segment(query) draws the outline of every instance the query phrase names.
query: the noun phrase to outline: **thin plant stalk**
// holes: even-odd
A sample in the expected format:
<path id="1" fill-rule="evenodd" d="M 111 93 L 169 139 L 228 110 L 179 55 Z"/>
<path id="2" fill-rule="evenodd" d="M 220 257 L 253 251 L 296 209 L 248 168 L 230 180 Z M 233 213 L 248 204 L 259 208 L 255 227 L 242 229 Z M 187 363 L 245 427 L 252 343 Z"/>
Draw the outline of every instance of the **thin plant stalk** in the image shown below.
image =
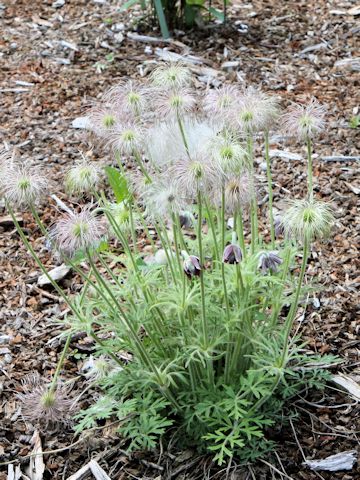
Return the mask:
<path id="1" fill-rule="evenodd" d="M 307 154 L 308 166 L 307 164 L 308 170 L 308 195 L 310 200 L 312 200 L 313 196 L 313 174 L 312 153 L 312 147 L 311 138 L 307 136 Z"/>
<path id="2" fill-rule="evenodd" d="M 255 247 L 258 243 L 259 235 L 258 230 L 257 203 L 255 194 L 254 183 L 254 168 L 253 137 L 248 133 L 247 144 L 247 148 L 249 159 L 250 169 L 252 188 L 252 194 L 250 210 L 251 222 L 251 252 L 254 253 Z"/>
<path id="3" fill-rule="evenodd" d="M 205 196 L 204 201 L 207 215 L 213 239 L 214 245 L 215 257 L 215 261 L 219 261 L 220 259 L 220 255 L 217 236 L 214 222 L 209 204 Z"/>
<path id="4" fill-rule="evenodd" d="M 203 275 L 204 261 L 204 257 L 202 245 L 202 202 L 201 193 L 198 188 L 197 200 L 198 206 L 198 230 L 197 234 L 198 240 L 199 256 L 201 268 L 200 277 L 201 301 L 202 328 L 203 332 L 204 339 L 207 345 L 209 340 L 208 333 L 208 329 L 206 313 L 205 300 L 205 292 Z"/>
<path id="5" fill-rule="evenodd" d="M 270 231 L 272 249 L 276 248 L 275 247 L 275 228 L 274 224 L 273 203 L 273 195 L 272 180 L 271 167 L 269 151 L 269 133 L 267 130 L 264 135 L 265 143 L 265 151 L 266 167 L 268 187 L 269 202 L 269 209 Z"/>
<path id="6" fill-rule="evenodd" d="M 222 252 L 225 248 L 225 227 L 226 229 L 225 221 L 226 223 L 225 214 L 225 190 L 223 186 L 222 188 L 221 211 L 221 236 Z M 230 306 L 228 297 L 226 281 L 225 272 L 225 267 L 224 262 L 221 262 L 221 268 L 222 280 L 226 310 L 227 320 L 230 321 Z"/>
<path id="7" fill-rule="evenodd" d="M 50 392 L 54 393 L 55 390 L 57 385 L 57 381 L 59 376 L 69 348 L 71 341 L 72 337 L 71 333 L 69 333 L 66 340 L 61 356 L 57 364 L 57 366 L 53 377 L 50 385 L 49 390 Z"/>
<path id="8" fill-rule="evenodd" d="M 21 227 L 17 220 L 13 210 L 8 202 L 6 202 L 6 206 L 9 212 L 17 231 L 19 234 L 24 244 L 29 251 L 38 266 L 57 292 L 69 307 L 71 310 L 81 323 L 85 323 L 86 319 L 82 316 L 78 310 L 70 300 L 63 290 L 58 284 L 50 275 L 41 261 L 32 247 Z M 123 365 L 119 359 L 113 354 L 110 351 L 109 354 L 119 365 Z"/>
<path id="9" fill-rule="evenodd" d="M 300 296 L 303 282 L 305 274 L 308 257 L 309 256 L 310 244 L 309 238 L 306 237 L 304 240 L 303 251 L 303 255 L 300 273 L 299 275 L 297 288 L 295 294 L 295 298 L 292 303 L 291 307 L 285 322 L 285 340 L 283 352 L 282 357 L 282 364 L 288 351 L 288 346 L 289 338 L 291 330 L 299 303 Z"/>
<path id="10" fill-rule="evenodd" d="M 242 252 L 244 258 L 246 258 L 246 247 L 245 242 L 244 227 L 242 210 L 241 206 L 234 214 L 234 226 L 236 223 L 237 227 L 235 230 L 238 236 L 240 245 Z"/>
<path id="11" fill-rule="evenodd" d="M 140 154 L 137 150 L 134 150 L 133 153 L 135 159 L 137 164 L 139 167 L 142 173 L 145 177 L 149 183 L 152 183 L 152 180 L 146 168 L 145 167 Z"/>

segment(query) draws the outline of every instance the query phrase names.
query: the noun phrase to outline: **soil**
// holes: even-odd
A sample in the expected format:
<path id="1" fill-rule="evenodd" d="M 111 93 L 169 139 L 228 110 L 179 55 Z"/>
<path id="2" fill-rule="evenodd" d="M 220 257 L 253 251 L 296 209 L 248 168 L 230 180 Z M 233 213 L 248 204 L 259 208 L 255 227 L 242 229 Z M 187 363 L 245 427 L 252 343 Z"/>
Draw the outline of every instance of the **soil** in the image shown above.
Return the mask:
<path id="1" fill-rule="evenodd" d="M 351 128 L 351 118 L 359 114 L 359 52 L 360 16 L 353 12 L 356 1 L 254 1 L 245 4 L 237 1 L 230 7 L 227 26 L 210 24 L 189 32 L 177 31 L 171 42 L 162 42 L 156 29 L 148 27 L 141 11 L 118 13 L 118 2 L 97 0 L 45 1 L 4 0 L 0 5 L 0 63 L 0 139 L 4 150 L 13 150 L 33 164 L 40 166 L 60 199 L 64 172 L 87 148 L 81 132 L 71 127 L 73 120 L 83 114 L 87 105 L 120 79 L 146 76 L 165 50 L 185 56 L 193 55 L 201 59 L 193 68 L 198 88 L 205 88 L 207 82 L 217 85 L 226 82 L 255 85 L 281 97 L 283 106 L 312 95 L 329 108 L 328 128 L 316 145 L 315 182 L 317 196 L 333 203 L 337 220 L 335 232 L 328 242 L 315 245 L 308 277 L 316 277 L 322 288 L 309 304 L 297 323 L 298 331 L 315 352 L 339 354 L 343 362 L 332 371 L 343 372 L 359 382 L 359 257 L 360 233 L 358 196 L 360 192 L 358 171 L 360 128 Z M 360 478 L 359 463 L 347 472 L 314 472 L 302 465 L 303 459 L 324 458 L 335 453 L 359 449 L 359 406 L 354 399 L 330 385 L 323 396 L 297 400 L 299 417 L 277 434 L 279 451 L 266 463 L 238 468 L 234 462 L 222 470 L 213 466 L 208 457 L 199 457 L 192 451 L 181 452 L 173 444 L 150 453 L 126 454 L 126 442 L 115 435 L 116 426 L 99 429 L 92 438 L 68 448 L 76 439 L 71 429 L 40 431 L 43 451 L 64 449 L 44 456 L 44 479 L 64 479 L 75 473 L 93 457 L 112 479 L 292 478 L 309 480 L 317 478 L 347 480 Z M 0 200 L 0 323 L 2 327 L 0 338 L 0 419 L 0 462 L 13 462 L 25 471 L 32 448 L 33 426 L 23 420 L 17 393 L 22 391 L 21 378 L 35 370 L 48 379 L 53 373 L 64 342 L 59 336 L 65 327 L 58 322 L 67 314 L 65 305 L 53 289 L 36 285 L 39 271 L 20 239 Z M 306 186 L 303 161 L 275 157 L 273 161 L 275 204 L 279 207 L 289 191 L 300 197 Z M 62 371 L 66 379 L 77 377 L 85 355 L 91 353 L 93 346 L 85 336 L 72 339 L 71 351 Z M 49 252 L 30 215 L 19 212 L 19 218 L 48 269 L 57 263 Z M 305 148 L 274 134 L 270 148 L 299 154 L 305 159 Z M 79 291 L 82 282 L 71 272 L 61 284 L 72 293 Z M 54 205 L 45 205 L 40 212 L 44 222 L 50 224 L 58 213 Z M 86 153 L 98 161 L 108 161 L 107 155 L 95 149 Z M 134 40 L 133 33 L 157 37 L 154 42 Z M 0 464 L 0 479 L 6 479 L 9 465 Z M 259 179 L 266 184 L 260 157 L 258 167 Z M 82 377 L 75 386 L 79 393 L 87 385 Z M 89 401 L 97 393 L 89 389 L 83 400 Z M 340 161 L 328 160 L 332 156 L 344 156 Z"/>

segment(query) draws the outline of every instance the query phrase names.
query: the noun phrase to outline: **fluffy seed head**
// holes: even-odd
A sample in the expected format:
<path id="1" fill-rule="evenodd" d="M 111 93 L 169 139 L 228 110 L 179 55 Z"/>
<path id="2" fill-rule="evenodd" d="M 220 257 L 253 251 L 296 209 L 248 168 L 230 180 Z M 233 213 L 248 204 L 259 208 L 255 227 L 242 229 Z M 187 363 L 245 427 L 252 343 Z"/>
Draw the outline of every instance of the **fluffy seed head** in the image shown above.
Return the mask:
<path id="1" fill-rule="evenodd" d="M 228 175 L 225 180 L 224 186 L 225 190 L 225 207 L 228 212 L 234 214 L 238 211 L 247 207 L 252 197 L 253 193 L 253 183 L 248 173 L 244 171 L 244 173 L 236 175 Z M 219 191 L 217 192 L 218 198 L 218 203 L 220 203 L 220 198 L 221 192 Z"/>
<path id="2" fill-rule="evenodd" d="M 275 273 L 278 271 L 278 267 L 282 264 L 282 259 L 278 256 L 277 251 L 265 251 L 260 254 L 259 258 L 258 267 L 261 271 L 264 274 L 268 272 L 272 272 Z"/>
<path id="3" fill-rule="evenodd" d="M 151 76 L 151 80 L 154 85 L 158 87 L 171 89 L 185 87 L 189 85 L 191 80 L 191 73 L 189 69 L 180 63 L 166 63 L 159 66 L 152 72 Z"/>
<path id="4" fill-rule="evenodd" d="M 188 199 L 192 199 L 196 197 L 198 191 L 205 192 L 209 190 L 214 183 L 219 183 L 219 177 L 213 165 L 203 153 L 199 153 L 190 157 L 186 156 L 175 164 L 169 170 L 169 176 L 173 178 L 178 190 Z"/>
<path id="5" fill-rule="evenodd" d="M 209 144 L 208 149 L 213 159 L 216 168 L 218 168 L 220 175 L 233 174 L 240 173 L 248 163 L 248 156 L 246 151 L 242 147 L 235 136 L 230 133 L 225 132 L 214 137 L 212 141 Z"/>
<path id="6" fill-rule="evenodd" d="M 195 98 L 192 92 L 188 89 L 183 88 L 181 89 L 170 89 L 172 90 L 157 89 L 154 93 L 154 98 L 153 103 L 156 115 L 159 119 L 170 118 L 175 118 L 180 115 L 181 116 L 188 114 L 194 111 L 196 104 Z"/>
<path id="7" fill-rule="evenodd" d="M 112 221 L 117 226 L 113 227 L 110 223 L 109 227 L 111 236 L 116 236 L 116 232 L 118 228 L 127 239 L 131 233 L 131 226 L 130 215 L 129 210 L 125 202 L 120 202 L 118 203 L 109 203 L 107 207 L 108 212 L 111 217 Z M 135 224 L 137 224 L 137 220 L 133 218 L 135 220 Z"/>
<path id="8" fill-rule="evenodd" d="M 123 114 L 138 117 L 139 115 L 147 110 L 149 90 L 139 83 L 129 80 L 131 81 L 123 82 L 113 87 L 104 95 L 103 99 L 106 104 L 115 105 L 117 111 Z"/>
<path id="9" fill-rule="evenodd" d="M 204 110 L 211 120 L 226 122 L 232 121 L 234 117 L 234 114 L 238 108 L 238 104 L 241 93 L 237 87 L 232 85 L 226 85 L 217 89 L 209 90 L 204 98 L 203 105 Z"/>
<path id="10" fill-rule="evenodd" d="M 274 98 L 252 87 L 248 87 L 243 93 L 240 98 L 237 116 L 237 120 L 243 131 L 249 134 L 265 130 L 269 130 L 270 128 L 277 119 L 279 114 L 279 110 L 278 101 Z"/>
<path id="11" fill-rule="evenodd" d="M 308 138 L 312 138 L 323 130 L 325 126 L 326 109 L 313 97 L 307 104 L 302 105 L 298 104 L 294 104 L 288 108 L 282 118 L 282 127 L 286 134 L 298 138 L 300 141 Z"/>
<path id="12" fill-rule="evenodd" d="M 284 228 L 285 234 L 296 239 L 303 241 L 306 239 L 310 241 L 324 237 L 328 235 L 334 222 L 332 211 L 328 203 L 315 200 L 303 199 L 299 200 L 290 201 L 288 209 L 284 213 L 282 221 Z"/>
<path id="13" fill-rule="evenodd" d="M 146 215 L 152 218 L 167 218 L 172 216 L 173 214 L 178 215 L 186 206 L 185 196 L 181 192 L 176 183 L 172 180 L 170 176 L 164 174 L 155 178 L 152 183 L 146 185 L 141 196 L 143 202 L 146 208 Z"/>
<path id="14" fill-rule="evenodd" d="M 59 251 L 63 254 L 70 257 L 74 256 L 79 251 L 83 251 L 96 248 L 105 236 L 107 231 L 107 227 L 103 218 L 96 216 L 91 205 L 83 208 L 80 212 L 68 213 L 64 214 L 55 224 L 50 231 L 50 235 Z"/>
<path id="15" fill-rule="evenodd" d="M 68 171 L 65 180 L 65 185 L 67 192 L 71 195 L 82 195 L 88 193 L 94 192 L 101 180 L 101 170 L 97 164 L 93 162 L 89 162 L 83 159 Z"/>
<path id="16" fill-rule="evenodd" d="M 25 419 L 33 424 L 37 424 L 44 428 L 53 427 L 60 424 L 67 425 L 71 423 L 71 417 L 74 413 L 74 403 L 73 399 L 69 398 L 70 387 L 59 383 L 52 392 L 49 385 L 40 377 L 38 373 L 26 376 L 22 381 L 23 393 L 17 395 L 22 403 L 21 410 L 22 414 Z"/>
<path id="17" fill-rule="evenodd" d="M 88 119 L 88 124 L 87 128 L 98 137 L 102 139 L 106 139 L 118 123 L 119 119 L 117 111 L 115 110 L 113 106 L 103 103 L 99 103 L 93 107 L 88 111 L 86 115 Z"/>
<path id="18" fill-rule="evenodd" d="M 109 360 L 103 356 L 95 358 L 91 355 L 81 368 L 81 373 L 83 373 L 88 380 L 92 382 L 95 381 L 99 381 L 105 378 L 111 374 L 123 370 L 120 366 L 113 361 Z"/>
<path id="19" fill-rule="evenodd" d="M 0 180 L 0 192 L 9 203 L 13 204 L 16 208 L 25 209 L 40 202 L 44 195 L 48 186 L 48 180 L 34 167 L 23 166 L 16 163 L 11 164 L 3 167 Z"/>
<path id="20" fill-rule="evenodd" d="M 126 155 L 130 155 L 135 151 L 141 148 L 143 142 L 144 134 L 140 126 L 132 122 L 128 123 L 122 124 L 117 124 L 112 130 L 108 137 L 108 145 L 115 151 Z"/>
<path id="21" fill-rule="evenodd" d="M 155 164 L 161 168 L 164 168 L 186 156 L 186 149 L 181 134 L 179 126 L 177 122 L 163 122 L 150 129 L 146 138 L 146 147 L 149 158 Z M 193 154 L 204 148 L 204 147 L 215 135 L 215 130 L 208 124 L 204 122 L 191 122 L 184 120 L 183 127 L 189 150 Z"/>

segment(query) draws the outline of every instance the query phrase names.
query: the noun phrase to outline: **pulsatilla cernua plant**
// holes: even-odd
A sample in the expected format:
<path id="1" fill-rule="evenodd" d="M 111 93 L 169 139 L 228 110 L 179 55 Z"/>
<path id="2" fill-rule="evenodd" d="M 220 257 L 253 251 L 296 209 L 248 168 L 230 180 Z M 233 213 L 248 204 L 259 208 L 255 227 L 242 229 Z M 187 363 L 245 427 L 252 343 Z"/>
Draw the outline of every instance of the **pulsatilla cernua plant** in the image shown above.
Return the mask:
<path id="1" fill-rule="evenodd" d="M 329 205 L 316 197 L 313 190 L 312 155 L 314 138 L 324 127 L 325 111 L 314 98 L 309 103 L 291 106 L 282 116 L 277 99 L 253 87 L 241 89 L 233 84 L 199 93 L 193 88 L 191 72 L 177 63 L 157 66 L 146 83 L 124 82 L 110 89 L 87 114 L 89 141 L 109 153 L 109 166 L 103 167 L 85 157 L 67 171 L 64 185 L 71 203 L 58 202 L 64 212 L 48 230 L 41 221 L 37 208 L 48 192 L 48 185 L 37 171 L 3 154 L 1 188 L 7 206 L 20 235 L 39 266 L 72 311 L 65 320 L 67 326 L 65 348 L 52 381 L 25 381 L 22 397 L 26 418 L 38 423 L 72 422 L 77 432 L 97 426 L 99 420 L 118 419 L 120 435 L 128 439 L 128 449 L 155 448 L 160 436 L 175 435 L 179 445 L 195 445 L 201 453 L 209 451 L 220 465 L 230 456 L 248 462 L 272 449 L 271 427 L 289 414 L 289 400 L 306 387 L 323 385 L 326 375 L 320 366 L 330 360 L 311 355 L 291 332 L 303 296 L 307 263 L 315 241 L 327 235 L 334 220 Z M 302 199 L 290 199 L 281 217 L 273 215 L 273 184 L 269 153 L 269 131 L 276 125 L 307 145 L 307 190 Z M 86 332 L 95 345 L 84 376 L 98 388 L 99 397 L 85 410 L 76 409 L 61 379 L 62 365 L 74 333 Z M 82 278 L 83 286 L 79 296 L 68 293 L 47 272 L 36 249 L 18 223 L 14 208 L 29 208 L 52 252 Z M 256 146 L 263 146 L 267 170 L 268 206 L 258 207 L 254 153 Z"/>

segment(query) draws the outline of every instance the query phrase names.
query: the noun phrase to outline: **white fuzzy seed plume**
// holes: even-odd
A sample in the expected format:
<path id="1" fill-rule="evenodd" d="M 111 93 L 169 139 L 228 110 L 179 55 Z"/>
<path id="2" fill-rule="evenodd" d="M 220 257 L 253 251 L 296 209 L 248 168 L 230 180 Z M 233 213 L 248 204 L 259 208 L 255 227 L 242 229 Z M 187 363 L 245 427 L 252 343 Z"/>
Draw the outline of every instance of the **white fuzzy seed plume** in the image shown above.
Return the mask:
<path id="1" fill-rule="evenodd" d="M 313 138 L 323 130 L 324 130 L 325 126 L 326 109 L 314 97 L 307 103 L 302 105 L 300 104 L 294 104 L 289 107 L 282 118 L 282 128 L 287 135 L 298 138 L 300 140 L 304 140 L 308 138 Z"/>
<path id="2" fill-rule="evenodd" d="M 93 209 L 93 205 L 89 205 L 82 208 L 81 212 L 68 213 L 64 214 L 55 224 L 50 231 L 50 235 L 54 242 L 57 249 L 63 254 L 69 257 L 73 256 L 80 251 L 84 251 L 98 247 L 101 240 L 105 238 L 107 231 L 107 226 L 104 218 L 97 216 Z"/>
<path id="3" fill-rule="evenodd" d="M 38 168 L 34 167 L 21 165 L 17 163 L 11 163 L 11 164 L 3 166 L 0 179 L 0 194 L 5 197 L 6 200 L 16 208 L 25 209 L 37 204 L 40 203 L 44 196 L 48 187 L 49 181 L 40 172 Z"/>
<path id="4" fill-rule="evenodd" d="M 194 112 L 196 105 L 196 100 L 192 91 L 188 88 L 165 90 L 167 89 L 160 89 L 154 90 L 153 103 L 154 110 L 156 117 L 162 120 L 165 118 L 175 118 Z"/>
<path id="5" fill-rule="evenodd" d="M 167 89 L 176 89 L 188 86 L 191 81 L 191 73 L 189 69 L 182 64 L 177 62 L 173 63 L 169 62 L 161 65 L 156 68 L 152 73 L 150 78 L 152 82 L 155 86 Z"/>
<path id="6" fill-rule="evenodd" d="M 127 116 L 137 118 L 142 114 L 146 112 L 149 106 L 150 90 L 140 83 L 135 81 L 129 80 L 130 81 L 120 83 L 111 88 L 103 97 L 103 103 L 113 105 L 121 117 Z"/>
<path id="7" fill-rule="evenodd" d="M 260 90 L 249 86 L 242 94 L 239 99 L 239 105 L 237 113 L 237 121 L 240 127 L 245 133 L 252 134 L 257 132 L 269 130 L 273 126 L 279 115 L 279 108 L 277 99 L 274 97 L 266 94 Z"/>
<path id="8" fill-rule="evenodd" d="M 96 163 L 87 161 L 86 159 L 82 159 L 76 163 L 76 165 L 69 169 L 66 175 L 65 182 L 65 187 L 67 191 L 70 195 L 78 195 L 80 196 L 84 194 L 94 192 L 98 186 L 101 180 L 101 169 Z"/>
<path id="9" fill-rule="evenodd" d="M 71 386 L 58 383 L 53 392 L 50 387 L 38 373 L 34 373 L 25 377 L 22 381 L 23 392 L 17 395 L 22 404 L 21 411 L 23 418 L 35 425 L 39 425 L 44 428 L 53 427 L 57 425 L 67 425 L 71 423 L 72 416 L 74 413 L 74 400 L 69 397 Z"/>
<path id="10" fill-rule="evenodd" d="M 289 202 L 289 206 L 282 217 L 282 224 L 286 235 L 301 241 L 308 239 L 310 241 L 325 237 L 329 234 L 334 221 L 332 210 L 329 204 L 325 202 L 316 200 L 301 199 Z"/>

